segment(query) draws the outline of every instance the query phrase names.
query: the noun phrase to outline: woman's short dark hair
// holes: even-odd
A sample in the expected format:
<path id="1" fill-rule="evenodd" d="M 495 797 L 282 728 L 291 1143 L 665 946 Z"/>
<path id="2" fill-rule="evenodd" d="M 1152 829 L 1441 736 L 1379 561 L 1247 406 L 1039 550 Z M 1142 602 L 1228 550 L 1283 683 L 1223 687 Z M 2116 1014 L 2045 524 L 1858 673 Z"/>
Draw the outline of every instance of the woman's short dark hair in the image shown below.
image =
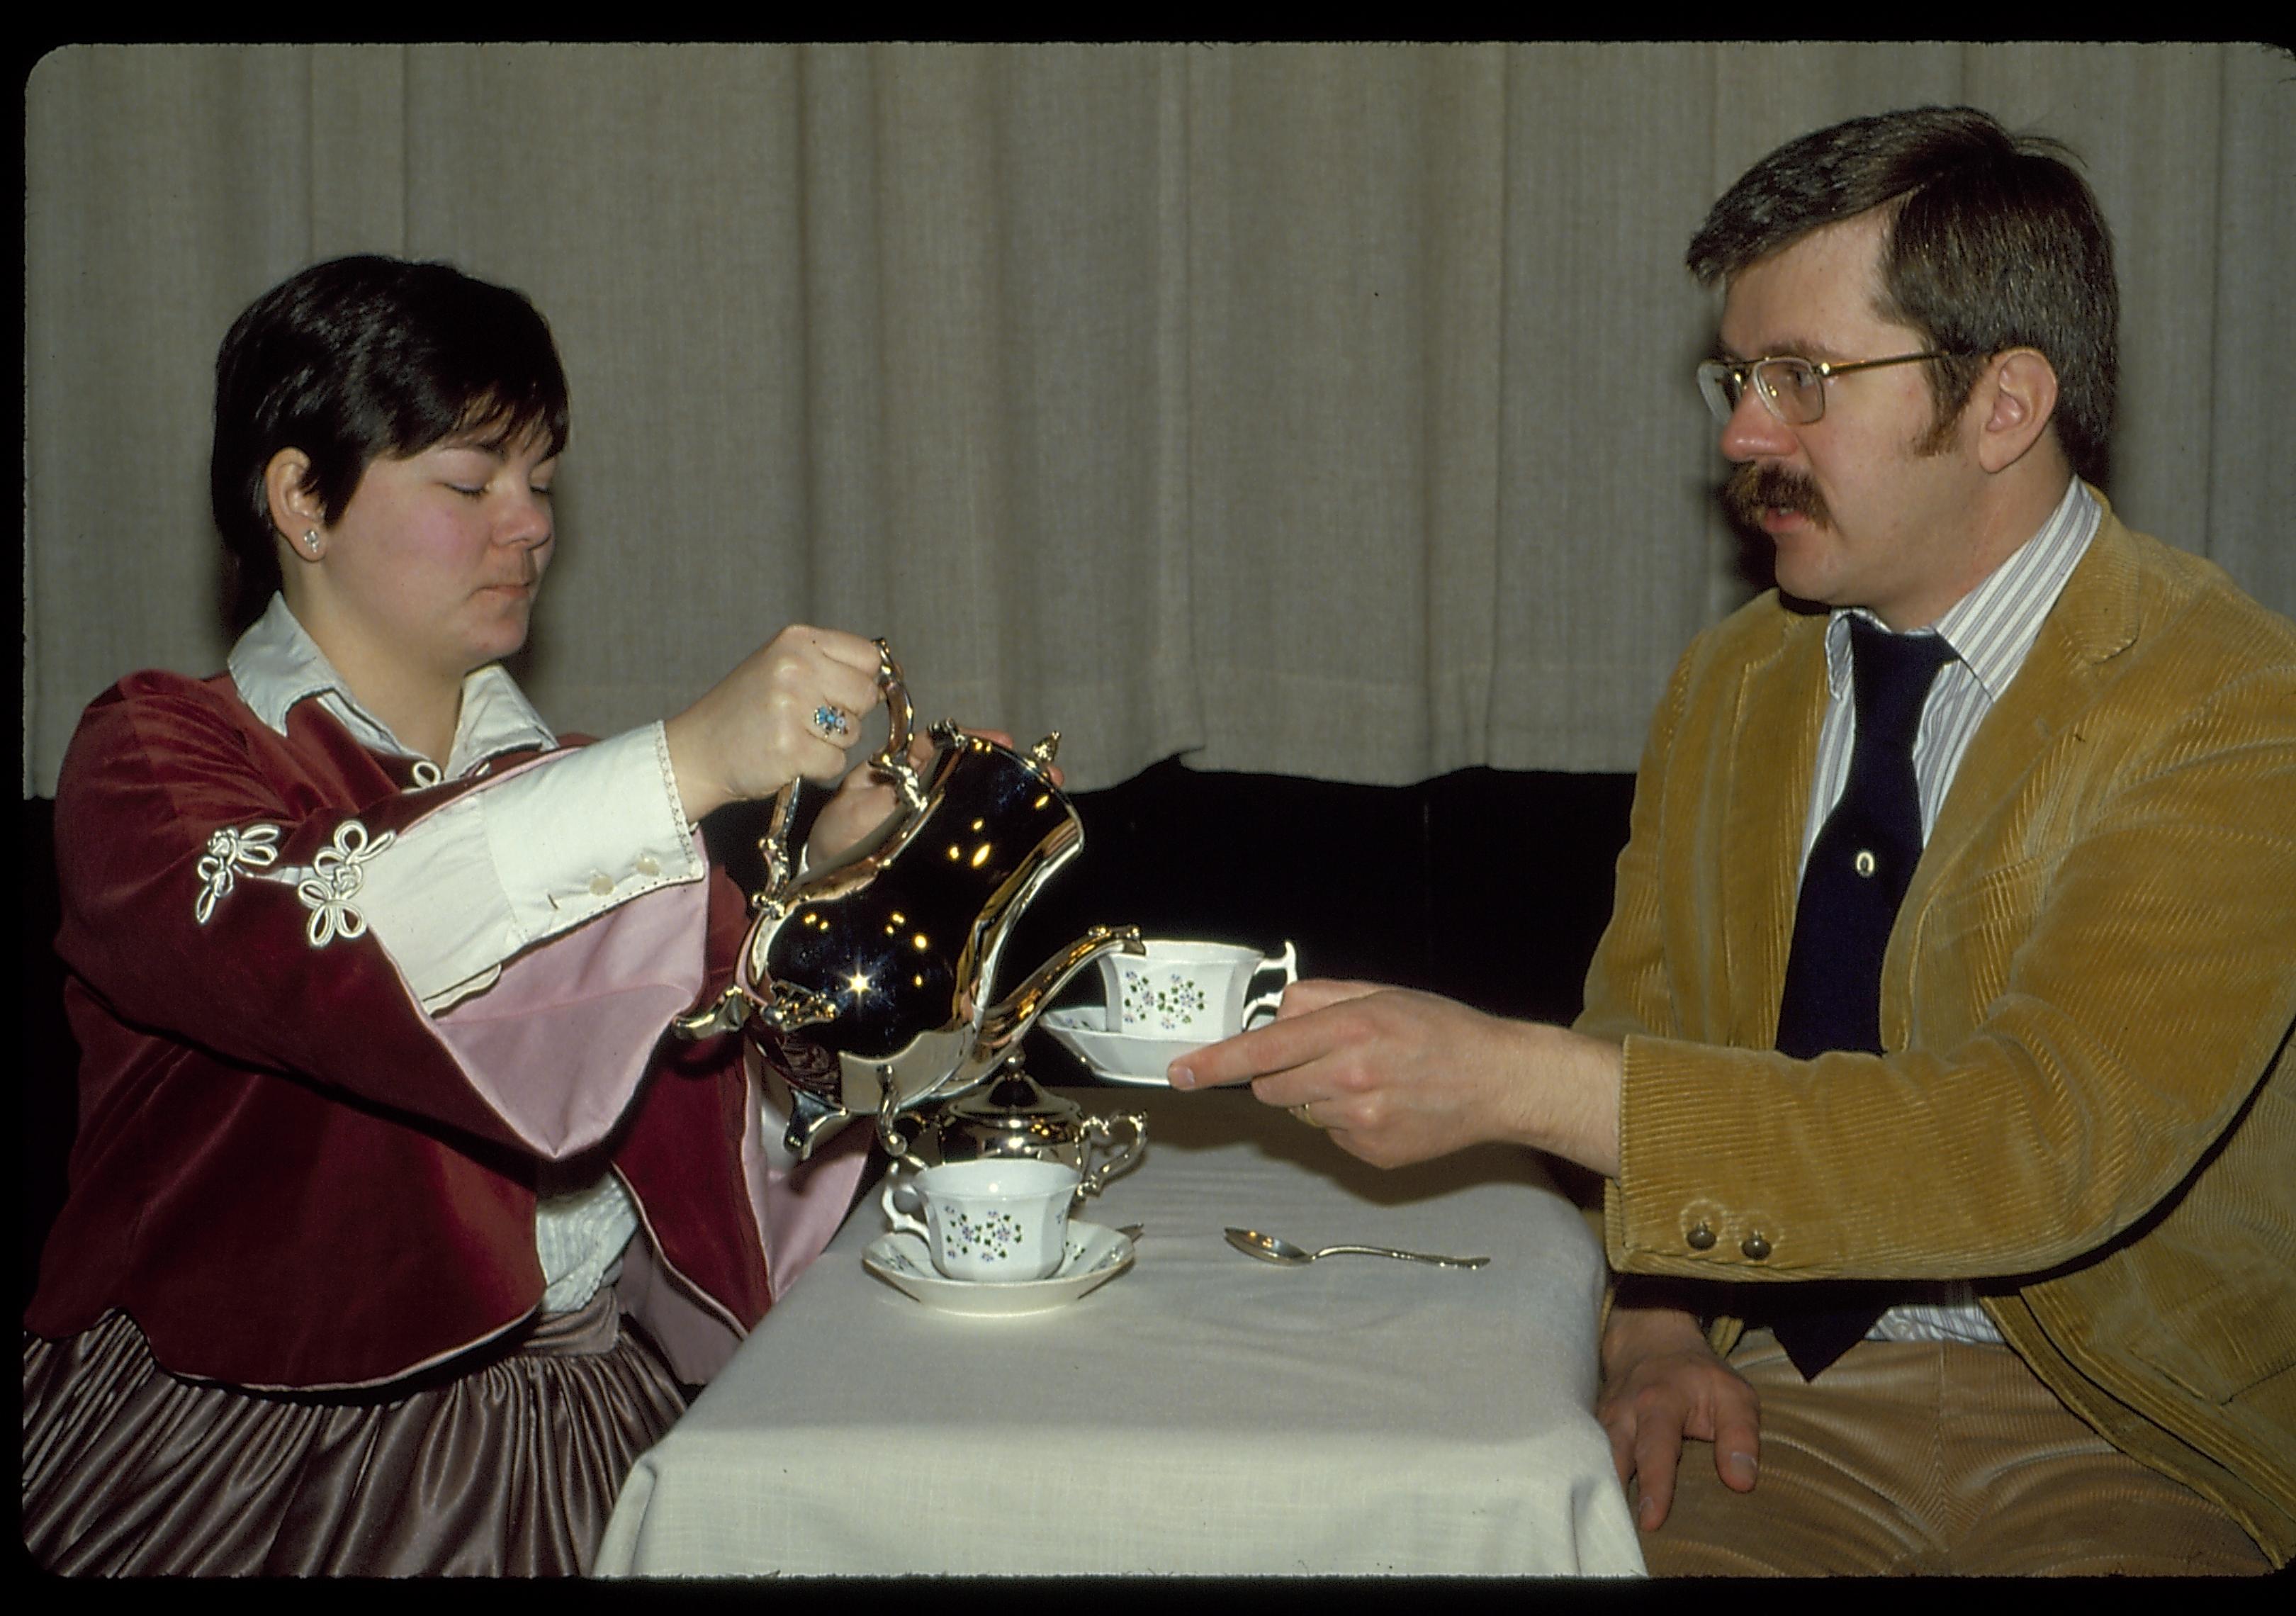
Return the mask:
<path id="1" fill-rule="evenodd" d="M 2053 425 L 2076 473 L 2103 482 L 2116 394 L 2118 300 L 2110 232 L 2088 187 L 2070 165 L 2071 152 L 2047 137 L 2009 135 L 1993 117 L 1976 109 L 1929 107 L 1849 120 L 1795 139 L 1755 164 L 1715 205 L 1689 246 L 1687 266 L 1710 286 L 1784 249 L 1816 229 L 1889 204 L 1893 209 L 1883 249 L 1879 314 L 1923 333 L 1926 347 L 1986 356 L 2029 346 L 2049 358 L 2060 389 Z M 1958 416 L 1986 364 L 1980 357 L 1934 362 L 1929 368 L 1940 424 Z"/>
<path id="2" fill-rule="evenodd" d="M 446 264 L 359 254 L 305 268 L 258 299 L 234 323 L 219 349 L 210 477 L 214 517 L 236 568 L 236 619 L 250 621 L 281 583 L 264 474 L 281 449 L 298 448 L 311 461 L 306 486 L 318 495 L 330 523 L 341 518 L 368 465 L 380 457 L 409 457 L 453 437 L 498 450 L 538 433 L 559 453 L 568 436 L 568 386 L 545 321 L 521 293 L 473 278 Z"/>

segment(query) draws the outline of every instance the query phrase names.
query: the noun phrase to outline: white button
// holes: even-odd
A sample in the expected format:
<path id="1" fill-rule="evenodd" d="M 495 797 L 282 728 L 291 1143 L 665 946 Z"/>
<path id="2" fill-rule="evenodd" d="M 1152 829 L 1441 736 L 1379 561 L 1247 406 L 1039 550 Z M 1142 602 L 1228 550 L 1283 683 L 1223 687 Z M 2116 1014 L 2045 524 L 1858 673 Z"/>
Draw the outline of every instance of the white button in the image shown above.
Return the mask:
<path id="1" fill-rule="evenodd" d="M 636 860 L 635 867 L 640 874 L 650 877 L 658 875 L 660 872 L 660 866 L 658 860 L 651 855 L 643 855 Z"/>
<path id="2" fill-rule="evenodd" d="M 1877 861 L 1874 853 L 1867 849 L 1860 849 L 1857 854 L 1853 862 L 1856 873 L 1862 877 L 1871 878 L 1876 872 Z"/>
<path id="3" fill-rule="evenodd" d="M 610 877 L 602 873 L 594 874 L 589 883 L 589 889 L 593 895 L 602 897 L 609 896 L 614 891 L 615 884 Z"/>

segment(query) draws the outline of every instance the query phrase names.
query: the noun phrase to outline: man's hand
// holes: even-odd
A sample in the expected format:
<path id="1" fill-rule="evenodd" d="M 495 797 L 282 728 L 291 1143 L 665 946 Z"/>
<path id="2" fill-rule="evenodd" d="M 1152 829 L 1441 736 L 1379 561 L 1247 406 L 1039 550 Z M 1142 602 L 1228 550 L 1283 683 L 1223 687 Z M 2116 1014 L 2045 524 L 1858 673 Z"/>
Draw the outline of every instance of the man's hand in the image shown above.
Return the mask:
<path id="1" fill-rule="evenodd" d="M 1755 1487 L 1759 1461 L 1759 1398 L 1752 1387 L 1712 1352 L 1694 1317 L 1677 1308 L 1614 1305 L 1602 1343 L 1603 1384 L 1595 1412 L 1609 1436 L 1621 1485 L 1640 1479 L 1639 1525 L 1645 1532 L 1658 1529 L 1670 1513 L 1685 1438 L 1712 1442 L 1718 1476 L 1734 1491 L 1748 1492 Z"/>
<path id="2" fill-rule="evenodd" d="M 1551 1026 L 1492 1017 L 1438 996 L 1357 982 L 1303 980 L 1286 989 L 1275 1021 L 1174 1061 L 1167 1076 L 1176 1089 L 1249 1081 L 1262 1103 L 1302 1112 L 1302 1120 L 1330 1131 L 1336 1144 L 1375 1165 L 1390 1167 L 1424 1161 L 1486 1141 L 1510 1141 L 1548 1151 L 1608 1175 L 1617 1172 L 1620 1048 Z"/>

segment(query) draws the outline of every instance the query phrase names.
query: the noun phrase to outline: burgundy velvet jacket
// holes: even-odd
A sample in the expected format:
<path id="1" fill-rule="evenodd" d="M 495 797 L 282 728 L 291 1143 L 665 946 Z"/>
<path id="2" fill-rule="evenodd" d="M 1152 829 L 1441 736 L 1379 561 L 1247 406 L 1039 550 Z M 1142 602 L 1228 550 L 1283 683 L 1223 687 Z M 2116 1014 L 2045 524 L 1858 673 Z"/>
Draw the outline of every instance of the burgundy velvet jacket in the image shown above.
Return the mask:
<path id="1" fill-rule="evenodd" d="M 688 1045 L 662 1035 L 668 1014 L 723 989 L 746 923 L 736 888 L 712 870 L 706 899 L 693 883 L 644 896 L 578 931 L 580 969 L 530 964 L 568 945 L 557 939 L 506 964 L 501 982 L 450 1012 L 472 1029 L 457 1046 L 423 1010 L 356 909 L 359 853 L 451 800 L 552 754 L 498 757 L 469 779 L 415 788 L 407 760 L 369 753 L 314 701 L 292 708 L 283 738 L 247 709 L 231 680 L 144 672 L 123 681 L 88 709 L 63 765 L 55 812 L 68 1014 L 83 1056 L 70 1194 L 48 1242 L 27 1328 L 59 1339 L 124 1309 L 170 1372 L 252 1387 L 322 1389 L 384 1383 L 507 1335 L 537 1309 L 545 1284 L 534 1243 L 537 1183 L 550 1161 L 619 1173 L 639 1209 L 641 1229 L 626 1259 L 660 1304 L 733 1344 L 768 1307 L 758 1102 L 734 1038 Z M 654 965 L 662 915 L 618 944 L 606 930 L 642 905 L 678 904 L 687 963 Z M 600 1055 L 537 1060 L 570 1041 Z"/>

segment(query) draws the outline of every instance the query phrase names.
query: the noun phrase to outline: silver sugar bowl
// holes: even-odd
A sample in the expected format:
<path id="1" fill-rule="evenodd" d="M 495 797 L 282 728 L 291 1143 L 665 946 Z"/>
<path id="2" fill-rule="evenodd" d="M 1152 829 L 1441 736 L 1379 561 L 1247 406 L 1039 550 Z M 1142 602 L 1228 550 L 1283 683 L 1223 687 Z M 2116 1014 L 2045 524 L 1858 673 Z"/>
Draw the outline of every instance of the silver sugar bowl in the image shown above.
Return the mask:
<path id="1" fill-rule="evenodd" d="M 990 1082 L 959 1097 L 902 1113 L 881 1125 L 880 1136 L 897 1163 L 920 1169 L 948 1162 L 1025 1156 L 1060 1162 L 1079 1172 L 1078 1200 L 1098 1194 L 1110 1181 L 1138 1162 L 1146 1145 L 1145 1119 L 1136 1112 L 1090 1117 L 1077 1103 L 1047 1091 L 1029 1075 L 1017 1054 L 1007 1060 Z"/>

